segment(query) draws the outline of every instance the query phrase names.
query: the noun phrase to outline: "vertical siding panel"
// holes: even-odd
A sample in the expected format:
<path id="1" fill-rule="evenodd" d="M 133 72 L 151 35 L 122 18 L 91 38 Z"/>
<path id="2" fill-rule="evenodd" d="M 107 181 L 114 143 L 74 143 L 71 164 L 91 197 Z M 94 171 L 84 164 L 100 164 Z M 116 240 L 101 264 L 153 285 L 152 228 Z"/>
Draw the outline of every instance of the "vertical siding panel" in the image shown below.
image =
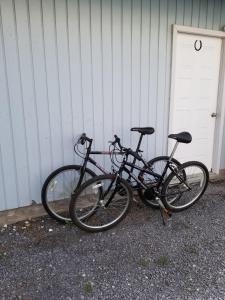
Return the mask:
<path id="1" fill-rule="evenodd" d="M 29 27 L 28 29 L 27 2 L 24 0 L 16 0 L 15 3 L 15 7 L 17 30 L 17 34 L 19 54 L 19 60 L 21 76 L 21 84 L 23 96 L 23 100 L 26 132 L 26 139 L 28 151 L 29 173 L 29 182 L 31 195 L 31 199 L 40 199 L 40 191 L 41 187 L 40 182 L 39 148 L 37 122 L 35 106 L 35 95 L 33 85 L 33 76 L 31 52 L 30 46 Z"/>
<path id="2" fill-rule="evenodd" d="M 31 39 L 34 74 L 36 101 L 38 121 L 38 126 L 40 146 L 41 177 L 42 184 L 51 169 L 52 171 L 52 160 L 51 137 L 51 132 L 49 116 L 49 110 L 48 95 L 46 75 L 45 55 L 43 38 L 42 15 L 40 1 L 33 0 L 29 0 L 30 22 Z"/>
<path id="3" fill-rule="evenodd" d="M 9 89 L 10 107 L 12 115 L 12 122 L 14 142 L 15 148 L 14 148 L 16 160 L 16 168 L 18 184 L 18 192 L 19 206 L 29 205 L 30 201 L 29 186 L 28 175 L 29 177 L 28 168 L 27 156 L 26 139 L 25 129 L 24 114 L 23 97 L 21 89 L 21 82 L 19 65 L 18 58 L 18 50 L 16 41 L 17 41 L 15 26 L 15 19 L 13 5 L 12 1 L 1 1 L 2 15 L 2 21 L 4 41 L 5 48 L 6 62 L 7 73 L 8 81 L 11 86 Z"/>
<path id="4" fill-rule="evenodd" d="M 123 36 L 122 43 L 122 52 L 123 58 L 122 56 L 123 70 L 123 125 L 122 123 L 123 131 L 123 139 L 124 145 L 130 145 L 131 141 L 131 136 L 130 129 L 132 126 L 131 109 L 132 99 L 132 89 L 131 74 L 132 70 L 131 63 L 131 0 L 123 0 L 123 11 L 122 38 Z"/>
<path id="5" fill-rule="evenodd" d="M 101 39 L 102 41 L 101 34 L 101 4 L 100 0 L 91 0 L 91 37 L 92 45 L 91 43 L 92 51 L 92 65 L 93 69 L 92 73 L 93 77 L 93 100 L 94 118 L 95 122 L 94 125 L 94 129 L 95 147 L 103 149 L 104 147 L 103 139 L 104 135 L 103 117 L 104 105 L 103 101 L 102 84 L 102 54 Z M 103 156 L 98 156 L 97 158 L 101 165 L 103 162 Z"/>
<path id="6" fill-rule="evenodd" d="M 150 33 L 150 2 L 147 0 L 143 0 L 142 3 L 142 20 L 141 29 L 142 27 L 141 34 L 141 89 L 141 100 L 140 113 L 141 125 L 144 126 L 151 126 L 151 123 L 149 123 L 149 115 L 148 117 L 149 111 L 149 60 L 150 62 L 149 55 L 149 51 L 150 39 L 149 41 Z M 144 150 L 144 153 L 146 153 L 146 157 L 149 157 L 148 148 L 147 150 L 148 141 L 150 142 L 152 138 L 153 137 L 147 136 L 143 141 L 142 149 Z"/>
<path id="7" fill-rule="evenodd" d="M 84 131 L 92 138 L 94 134 L 94 130 L 93 126 L 94 122 L 93 115 L 93 98 L 92 75 L 92 64 L 91 49 L 90 26 L 90 2 L 87 0 L 79 0 L 80 22 L 81 47 L 81 52 L 82 74 L 83 103 L 84 113 Z"/>
<path id="8" fill-rule="evenodd" d="M 113 0 L 112 3 L 112 49 L 113 59 L 112 57 L 113 65 L 113 129 L 115 133 L 121 136 L 122 132 L 122 92 L 121 94 L 122 88 L 122 64 L 121 30 L 121 0 Z"/>
<path id="9" fill-rule="evenodd" d="M 213 23 L 213 28 L 214 30 L 218 30 L 220 29 L 219 24 L 220 26 L 220 21 L 221 5 L 221 0 L 215 0 L 214 5 Z"/>
<path id="10" fill-rule="evenodd" d="M 141 74 L 140 66 L 141 58 L 141 49 L 140 45 L 141 41 L 141 5 L 139 1 L 133 0 L 132 7 L 132 126 L 141 126 L 140 112 L 140 108 L 142 104 L 141 101 Z M 138 133 L 132 133 L 131 140 L 131 148 L 136 146 L 139 135 Z"/>
<path id="11" fill-rule="evenodd" d="M 176 18 L 176 24 L 183 25 L 184 21 L 184 7 L 185 5 L 184 0 L 177 0 L 176 7 L 177 5 Z"/>
<path id="12" fill-rule="evenodd" d="M 171 68 L 172 60 L 171 62 L 172 52 L 172 26 L 175 22 L 176 14 L 176 4 L 175 0 L 170 0 L 168 3 L 168 8 L 167 6 L 168 12 L 168 16 L 167 27 L 168 25 L 167 32 L 167 46 L 166 75 L 166 81 L 164 109 L 163 117 L 164 121 L 163 122 L 164 126 L 163 130 L 164 130 L 164 145 L 163 149 L 164 149 L 163 153 L 167 155 L 168 137 L 168 131 L 169 117 L 170 95 L 171 75 Z M 190 23 L 191 21 L 191 15 L 190 17 Z"/>
<path id="13" fill-rule="evenodd" d="M 55 21 L 54 4 L 53 0 L 42 0 L 43 18 L 43 35 L 45 51 L 46 63 L 46 71 L 48 91 L 49 111 L 51 133 L 52 155 L 52 159 L 53 163 L 52 168 L 55 169 L 63 164 L 63 157 L 62 124 L 62 120 L 60 102 L 59 79 L 59 75 L 57 55 L 56 37 L 55 26 Z"/>
<path id="14" fill-rule="evenodd" d="M 2 26 L 2 14 L 0 8 L 0 63 L 1 67 L 0 78 L 0 92 L 1 90 L 0 105 L 1 108 L 0 113 L 0 136 L 1 164 L 2 180 L 3 188 L 5 191 L 4 199 L 0 201 L 2 203 L 1 208 L 2 210 L 16 207 L 19 205 L 18 196 L 17 179 L 16 175 L 17 175 L 15 160 L 14 146 L 12 126 L 12 116 L 10 107 L 9 92 L 9 84 L 7 80 L 6 68 L 5 53 Z"/>
<path id="15" fill-rule="evenodd" d="M 62 117 L 62 129 L 63 149 L 63 153 L 64 157 L 63 162 L 65 164 L 70 164 L 73 158 L 73 148 L 72 139 L 73 135 L 72 104 L 71 99 L 70 80 L 69 57 L 68 47 L 67 20 L 67 10 L 66 1 L 57 0 L 55 1 L 56 27 L 56 33 L 57 47 L 59 75 L 60 98 Z"/>
<path id="16" fill-rule="evenodd" d="M 225 22 L 225 1 L 222 1 L 221 13 L 220 20 L 220 30 L 224 30 Z"/>
<path id="17" fill-rule="evenodd" d="M 199 25 L 199 27 L 205 28 L 206 27 L 207 19 L 207 5 L 208 1 L 206 0 L 201 0 L 200 7 Z"/>
<path id="18" fill-rule="evenodd" d="M 159 3 L 153 0 L 151 0 L 151 22 L 150 29 L 151 27 L 150 57 L 150 82 L 149 86 L 150 90 L 149 94 L 150 104 L 150 111 L 149 113 L 150 121 L 153 127 L 156 127 L 157 104 L 157 95 L 158 79 L 157 81 L 158 75 L 157 77 L 158 71 L 158 45 L 159 23 Z M 154 138 L 151 138 L 151 141 L 149 149 L 149 156 L 153 158 L 156 154 L 156 139 L 157 131 L 154 135 Z"/>
<path id="19" fill-rule="evenodd" d="M 157 96 L 158 94 L 157 105 L 157 111 L 156 138 L 156 154 L 158 155 L 162 155 L 163 153 L 163 126 L 164 120 L 162 119 L 164 108 L 166 78 L 165 73 L 166 75 L 166 55 L 165 51 L 167 50 L 167 35 L 166 37 L 167 31 L 167 2 L 164 0 L 160 0 L 160 14 L 159 19 L 160 17 L 159 38 L 159 47 L 158 52 L 159 50 L 158 56 L 159 54 L 158 75 L 158 89 Z"/>
<path id="20" fill-rule="evenodd" d="M 68 21 L 69 43 L 70 62 L 71 76 L 71 88 L 73 119 L 73 126 L 74 124 L 73 133 L 74 135 L 78 135 L 84 131 L 83 103 L 82 86 L 82 74 L 80 40 L 79 19 L 78 0 L 68 0 Z M 76 163 L 79 159 L 75 156 Z"/>
<path id="21" fill-rule="evenodd" d="M 106 145 L 107 141 L 112 139 L 114 133 L 113 122 L 113 89 L 112 84 L 113 86 L 112 67 L 112 28 L 111 26 L 112 22 L 111 17 L 112 19 L 111 8 L 111 0 L 103 0 L 102 3 L 101 25 L 102 35 L 102 47 L 103 79 L 103 90 L 104 108 L 103 115 L 104 119 L 103 122 L 104 126 L 105 138 L 104 145 Z"/>
<path id="22" fill-rule="evenodd" d="M 199 22 L 200 6 L 200 0 L 192 0 L 193 2 L 192 17 L 192 25 L 193 27 L 197 27 L 199 26 Z"/>
<path id="23" fill-rule="evenodd" d="M 208 29 L 212 29 L 213 27 L 213 22 L 214 6 L 214 0 L 208 0 L 207 13 L 207 22 L 206 26 Z"/>
<path id="24" fill-rule="evenodd" d="M 187 26 L 191 26 L 191 22 L 192 8 L 192 1 L 190 0 L 185 0 L 184 9 L 184 25 Z M 168 5 L 170 5 L 170 2 L 172 1 L 168 1 Z"/>

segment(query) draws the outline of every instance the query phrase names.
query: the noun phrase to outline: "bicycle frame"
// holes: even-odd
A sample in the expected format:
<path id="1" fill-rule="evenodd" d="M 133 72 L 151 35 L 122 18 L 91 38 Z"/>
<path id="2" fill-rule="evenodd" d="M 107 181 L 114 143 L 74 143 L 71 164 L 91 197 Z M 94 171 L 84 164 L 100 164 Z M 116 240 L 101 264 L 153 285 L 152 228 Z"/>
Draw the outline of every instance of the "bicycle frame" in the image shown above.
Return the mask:
<path id="1" fill-rule="evenodd" d="M 138 184 L 137 189 L 142 188 L 146 189 L 149 187 L 145 183 L 141 181 L 138 177 L 133 174 L 133 172 L 135 169 L 152 176 L 157 180 L 157 186 L 156 184 L 157 190 L 161 186 L 168 170 L 175 173 L 178 178 L 183 181 L 181 177 L 177 173 L 172 163 L 172 159 L 179 143 L 177 141 L 167 162 L 162 174 L 160 175 L 149 169 L 148 163 L 139 155 L 141 143 L 142 142 L 143 134 L 141 134 L 135 152 L 130 149 L 124 149 L 120 151 L 114 152 L 115 154 L 124 155 L 123 161 L 117 173 L 121 177 L 124 170 L 128 175 L 128 181 L 132 179 Z M 92 151 L 91 149 L 93 140 L 89 139 L 89 143 L 86 154 L 84 158 L 84 162 L 81 168 L 80 177 L 77 186 L 79 187 L 83 180 L 88 161 L 104 174 L 110 173 L 101 166 L 92 158 L 90 156 L 91 154 L 100 155 L 110 155 L 113 153 L 110 151 Z M 135 164 L 137 160 L 143 163 L 145 170 L 143 170 L 143 165 L 141 168 Z M 127 161 L 129 155 L 133 156 L 133 159 L 132 163 Z M 126 167 L 130 167 L 130 170 Z M 134 186 L 131 187 L 134 188 Z"/>
<path id="2" fill-rule="evenodd" d="M 133 174 L 133 170 L 135 169 L 152 176 L 156 179 L 157 179 L 157 183 L 156 187 L 159 188 L 163 182 L 163 181 L 168 170 L 168 169 L 176 175 L 178 179 L 184 182 L 184 181 L 179 175 L 176 171 L 172 163 L 172 159 L 179 143 L 177 141 L 167 162 L 162 174 L 158 174 L 150 169 L 147 163 L 137 152 L 137 151 L 133 152 L 132 150 L 128 149 L 118 172 L 118 175 L 122 177 L 122 174 L 124 171 L 129 175 L 128 180 L 132 177 L 139 186 L 137 187 L 147 189 L 148 187 L 145 183 L 141 181 L 138 177 Z M 143 167 L 138 167 L 140 166 L 135 165 L 135 162 L 138 160 L 143 163 L 144 167 L 148 168 L 147 169 L 143 169 Z M 127 159 L 129 155 L 133 156 L 134 158 L 133 162 L 131 163 L 127 161 Z M 131 167 L 130 171 L 126 166 L 127 166 Z"/>
<path id="3" fill-rule="evenodd" d="M 85 172 L 86 166 L 87 168 L 87 163 L 89 162 L 93 165 L 104 174 L 108 174 L 109 172 L 107 171 L 101 166 L 92 158 L 90 156 L 91 154 L 96 155 L 111 155 L 112 152 L 110 151 L 92 151 L 91 149 L 93 140 L 92 139 L 88 139 L 89 144 L 87 148 L 87 150 L 82 167 L 81 169 L 79 181 L 77 186 L 80 186 L 83 180 Z M 139 151 L 140 153 L 140 148 L 143 136 L 143 134 L 141 134 L 135 151 L 134 153 L 138 154 Z M 135 165 L 137 159 L 134 157 L 130 172 L 132 173 L 134 169 L 133 165 Z M 124 153 L 123 151 L 119 151 L 115 152 L 114 150 L 114 154 L 124 155 Z M 128 180 L 132 177 L 131 176 L 130 174 Z"/>
<path id="4" fill-rule="evenodd" d="M 111 151 L 93 151 L 91 150 L 92 144 L 92 139 L 89 143 L 82 167 L 81 166 L 80 177 L 77 186 L 79 187 L 81 184 L 83 180 L 85 172 L 86 166 L 87 168 L 87 163 L 89 162 L 102 172 L 104 174 L 108 174 L 109 172 L 104 169 L 101 165 L 97 163 L 94 159 L 90 157 L 91 154 L 100 155 L 111 155 Z M 119 151 L 115 153 L 118 154 L 124 154 L 124 152 L 120 151 L 119 153 Z"/>

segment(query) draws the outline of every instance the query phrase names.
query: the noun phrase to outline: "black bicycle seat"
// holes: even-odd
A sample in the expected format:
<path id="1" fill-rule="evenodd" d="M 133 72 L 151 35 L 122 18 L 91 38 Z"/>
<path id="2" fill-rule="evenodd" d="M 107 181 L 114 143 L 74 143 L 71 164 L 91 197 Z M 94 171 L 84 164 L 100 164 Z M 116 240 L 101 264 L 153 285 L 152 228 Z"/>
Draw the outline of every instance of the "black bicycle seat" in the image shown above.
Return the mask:
<path id="1" fill-rule="evenodd" d="M 153 129 L 155 128 L 149 127 L 135 127 L 130 129 L 132 130 L 130 131 L 136 131 L 144 135 L 146 134 L 148 135 L 153 134 L 155 130 Z"/>
<path id="2" fill-rule="evenodd" d="M 174 139 L 181 143 L 190 143 L 192 141 L 192 137 L 190 133 L 188 132 L 181 132 L 177 134 L 172 134 L 168 135 L 168 138 Z"/>

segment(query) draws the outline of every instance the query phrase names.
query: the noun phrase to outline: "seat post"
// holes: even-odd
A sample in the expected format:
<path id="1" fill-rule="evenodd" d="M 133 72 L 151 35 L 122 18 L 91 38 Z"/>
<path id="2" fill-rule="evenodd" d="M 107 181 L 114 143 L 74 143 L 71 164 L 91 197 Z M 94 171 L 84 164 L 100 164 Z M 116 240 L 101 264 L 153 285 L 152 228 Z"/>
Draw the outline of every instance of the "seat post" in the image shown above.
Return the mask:
<path id="1" fill-rule="evenodd" d="M 171 161 L 174 155 L 179 143 L 177 140 L 172 151 L 169 158 L 169 163 Z"/>
<path id="2" fill-rule="evenodd" d="M 140 149 L 140 147 L 142 140 L 144 134 L 142 133 L 140 136 L 136 150 L 137 153 Z"/>
<path id="3" fill-rule="evenodd" d="M 137 154 L 140 149 L 140 147 L 142 140 L 142 139 L 144 135 L 145 134 L 141 133 L 137 146 L 136 151 Z M 132 164 L 134 165 L 135 164 L 137 159 L 134 157 Z M 134 167 L 131 167 L 130 172 L 132 173 L 134 169 Z M 131 179 L 131 175 L 129 175 L 128 180 L 130 180 Z"/>

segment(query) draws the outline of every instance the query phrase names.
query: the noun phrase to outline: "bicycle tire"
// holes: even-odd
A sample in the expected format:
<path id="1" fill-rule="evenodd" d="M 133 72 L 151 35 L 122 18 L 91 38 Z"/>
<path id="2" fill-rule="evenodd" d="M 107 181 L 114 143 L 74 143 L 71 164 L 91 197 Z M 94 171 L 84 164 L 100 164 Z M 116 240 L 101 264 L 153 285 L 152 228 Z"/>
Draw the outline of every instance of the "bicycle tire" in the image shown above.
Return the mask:
<path id="1" fill-rule="evenodd" d="M 144 195 L 144 191 L 143 189 L 139 189 L 138 192 L 140 198 L 145 205 L 151 207 L 155 209 L 159 209 L 159 204 L 153 199 L 147 199 Z M 159 163 L 157 162 L 163 161 L 167 162 L 169 158 L 169 156 L 158 156 L 149 161 L 148 164 L 150 168 L 154 167 L 154 164 Z M 171 161 L 178 167 L 182 164 L 177 160 L 174 158 L 173 157 Z M 141 172 L 140 170 L 139 176 L 141 176 L 145 173 L 143 172 L 146 168 L 145 166 Z M 157 171 L 156 173 L 158 173 Z"/>
<path id="2" fill-rule="evenodd" d="M 61 167 L 52 172 L 46 179 L 43 185 L 41 193 L 42 204 L 49 216 L 57 221 L 62 223 L 66 223 L 71 221 L 71 217 L 65 217 L 56 212 L 56 209 L 53 209 L 53 205 L 49 203 L 48 196 L 48 188 L 53 179 L 62 173 L 69 170 L 74 170 L 78 172 L 81 170 L 82 166 L 80 165 L 67 165 L 62 167 Z M 91 170 L 87 168 L 86 168 L 85 172 L 88 175 L 92 177 L 96 176 L 96 174 Z M 74 186 L 74 191 L 77 187 L 78 186 Z M 68 213 L 69 211 L 69 204 L 68 206 Z"/>
<path id="3" fill-rule="evenodd" d="M 119 191 L 122 187 L 126 191 L 127 195 L 126 203 L 123 210 L 119 216 L 107 224 L 103 225 L 102 224 L 103 213 L 106 213 L 107 209 L 114 209 L 116 206 L 111 205 L 113 200 L 119 201 L 115 199 L 115 193 L 110 203 L 107 207 L 99 205 L 100 201 L 105 201 L 105 199 L 99 201 L 99 190 L 102 194 L 104 187 L 108 186 L 102 183 L 103 181 L 108 180 L 109 182 L 109 186 L 118 180 L 117 175 L 109 174 L 107 175 L 101 175 L 96 177 L 89 180 L 83 184 L 77 189 L 72 197 L 70 204 L 70 215 L 74 224 L 78 226 L 81 229 L 90 232 L 95 232 L 104 231 L 109 229 L 113 227 L 120 222 L 127 214 L 129 210 L 131 202 L 132 195 L 132 191 L 130 186 L 124 179 L 120 178 L 119 179 L 118 196 L 124 198 L 124 196 L 119 195 Z M 98 221 L 98 217 L 100 220 L 100 226 L 89 224 L 85 224 L 90 220 L 88 220 L 90 216 L 94 221 Z M 79 212 L 81 211 L 83 217 L 86 208 L 88 218 L 79 217 Z M 87 191 L 91 191 L 92 194 L 87 194 Z M 93 198 L 96 194 L 97 201 Z M 94 203 L 92 208 L 91 200 Z M 89 214 L 88 209 L 91 209 Z"/>
<path id="4" fill-rule="evenodd" d="M 204 193 L 207 187 L 209 179 L 209 174 L 208 170 L 204 164 L 200 162 L 196 161 L 190 161 L 181 165 L 178 170 L 178 173 L 185 172 L 186 176 L 184 183 L 177 179 L 178 183 L 176 185 L 176 181 L 173 181 L 175 177 L 178 178 L 176 174 L 173 172 L 168 176 L 162 188 L 162 201 L 165 207 L 169 210 L 173 212 L 179 212 L 184 210 L 190 207 L 196 203 L 200 199 Z M 173 196 L 173 194 L 180 193 L 181 197 L 177 200 L 181 201 L 183 195 L 186 196 L 188 192 L 195 191 L 189 187 L 191 186 L 196 188 L 198 184 L 198 181 L 200 186 L 203 185 L 199 191 L 195 196 L 190 199 L 190 201 L 185 204 L 178 206 L 177 201 L 170 200 L 169 201 L 169 196 Z M 196 171 L 192 174 L 188 169 L 190 166 L 200 168 L 198 169 L 202 170 L 203 178 L 201 178 L 201 173 Z M 172 191 L 172 193 L 168 192 L 169 187 Z M 176 187 L 178 191 L 174 193 Z M 189 199 L 191 195 L 189 195 Z"/>

